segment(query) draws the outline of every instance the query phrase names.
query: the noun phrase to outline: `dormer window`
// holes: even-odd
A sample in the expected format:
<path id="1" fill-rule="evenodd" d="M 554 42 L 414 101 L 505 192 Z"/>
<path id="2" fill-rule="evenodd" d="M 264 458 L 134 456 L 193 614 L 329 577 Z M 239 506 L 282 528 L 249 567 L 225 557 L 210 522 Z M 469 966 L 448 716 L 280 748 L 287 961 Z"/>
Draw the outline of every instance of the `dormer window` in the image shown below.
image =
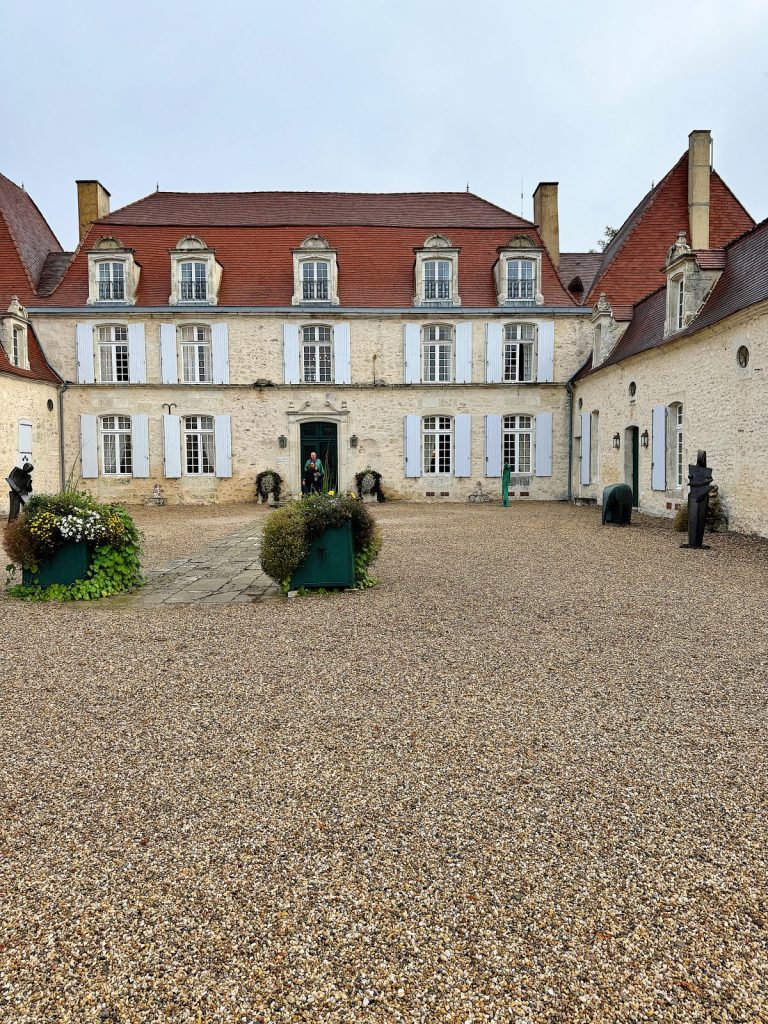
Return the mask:
<path id="1" fill-rule="evenodd" d="M 451 263 L 447 260 L 426 260 L 424 264 L 424 297 L 425 301 L 442 300 L 450 300 L 451 294 Z"/>
<path id="2" fill-rule="evenodd" d="M 507 260 L 507 299 L 514 302 L 520 302 L 533 303 L 535 298 L 536 282 L 535 263 L 531 260 Z"/>
<path id="3" fill-rule="evenodd" d="M 120 301 L 125 301 L 125 285 L 124 266 L 122 262 L 99 261 L 98 266 L 99 278 L 98 285 L 100 302 L 111 300 Z"/>
<path id="4" fill-rule="evenodd" d="M 113 236 L 104 236 L 96 242 L 94 249 L 88 253 L 89 273 L 89 304 L 133 304 L 135 300 L 139 277 L 140 269 L 134 258 L 133 251 L 125 247 L 119 239 Z"/>
<path id="5" fill-rule="evenodd" d="M 25 329 L 19 326 L 14 326 L 12 332 L 12 342 L 11 361 L 14 366 L 21 367 L 25 348 Z"/>
<path id="6" fill-rule="evenodd" d="M 414 305 L 433 306 L 452 306 L 461 305 L 458 293 L 458 266 L 459 248 L 453 246 L 448 238 L 440 234 L 435 234 L 426 238 L 422 247 L 414 249 L 416 257 L 415 272 Z"/>
<path id="7" fill-rule="evenodd" d="M 175 250 L 171 250 L 171 281 L 172 289 L 169 301 L 170 305 L 191 304 L 215 305 L 218 301 L 218 294 L 222 273 L 222 267 L 216 260 L 214 250 L 209 248 L 201 238 L 192 235 L 181 238 Z"/>
<path id="8" fill-rule="evenodd" d="M 327 240 L 319 235 L 306 237 L 299 248 L 293 250 L 294 280 L 293 305 L 318 304 L 339 305 L 337 251 L 331 248 Z"/>
<path id="9" fill-rule="evenodd" d="M 518 235 L 511 239 L 507 245 L 497 249 L 499 257 L 494 269 L 497 291 L 497 300 L 500 305 L 543 305 L 543 297 L 541 290 L 541 267 L 542 251 L 528 235 Z"/>
<path id="10" fill-rule="evenodd" d="M 0 336 L 2 346 L 11 365 L 23 369 L 29 369 L 27 325 L 27 311 L 19 302 L 17 297 L 13 296 L 7 311 L 0 322 Z"/>
<path id="11" fill-rule="evenodd" d="M 675 303 L 676 321 L 676 329 L 682 329 L 684 325 L 684 299 L 685 295 L 684 284 L 684 278 L 682 275 L 674 280 L 674 286 L 676 299 Z"/>
<path id="12" fill-rule="evenodd" d="M 327 261 L 302 261 L 302 296 L 305 301 L 322 301 L 327 302 L 329 296 L 328 265 Z"/>

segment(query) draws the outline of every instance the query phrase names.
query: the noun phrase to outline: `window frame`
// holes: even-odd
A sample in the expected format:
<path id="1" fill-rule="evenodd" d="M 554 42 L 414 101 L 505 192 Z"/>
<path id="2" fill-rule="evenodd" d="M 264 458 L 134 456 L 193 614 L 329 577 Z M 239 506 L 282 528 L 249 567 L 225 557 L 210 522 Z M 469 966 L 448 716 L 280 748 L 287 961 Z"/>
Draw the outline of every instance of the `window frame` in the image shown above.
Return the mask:
<path id="1" fill-rule="evenodd" d="M 120 302 L 126 302 L 127 286 L 126 260 L 111 257 L 99 258 L 94 259 L 96 273 L 97 301 L 105 303 Z M 113 294 L 117 283 L 114 273 L 115 268 L 119 268 L 119 280 L 121 295 Z M 109 267 L 110 271 L 106 277 L 101 274 L 104 267 Z M 103 294 L 105 284 L 110 294 Z"/>
<path id="2" fill-rule="evenodd" d="M 98 383 L 114 385 L 130 383 L 130 357 L 127 325 L 115 323 L 116 324 L 98 324 L 95 328 L 96 360 L 98 371 Z M 111 350 L 110 362 L 113 374 L 112 379 L 104 379 L 103 372 L 102 351 Z M 123 380 L 118 380 L 118 363 L 117 348 L 125 348 L 125 353 L 123 371 L 125 375 Z M 109 340 L 102 340 L 101 331 L 109 331 L 112 335 Z M 125 338 L 118 339 L 114 336 L 116 331 L 125 331 Z"/>
<path id="3" fill-rule="evenodd" d="M 181 383 L 190 385 L 207 384 L 213 384 L 213 359 L 212 330 L 209 324 L 180 324 L 177 329 L 177 340 L 181 364 Z M 185 352 L 188 348 L 194 350 L 193 364 L 195 369 L 194 379 L 188 379 Z M 203 380 L 200 375 L 200 352 L 207 349 L 207 359 L 203 359 L 207 368 L 207 377 Z M 184 331 L 207 331 L 207 338 L 184 339 Z"/>
<path id="4" fill-rule="evenodd" d="M 132 416 L 119 413 L 106 413 L 99 416 L 99 430 L 101 466 L 102 476 L 113 478 L 124 478 L 133 476 Z M 107 446 L 106 441 L 108 437 L 114 439 L 114 446 L 115 472 L 108 470 L 106 457 L 107 453 Z M 105 420 L 114 420 L 116 425 L 109 427 L 105 426 Z M 128 469 L 118 469 L 125 461 Z M 127 421 L 127 426 L 120 426 L 120 420 Z"/>
<path id="5" fill-rule="evenodd" d="M 668 439 L 668 479 L 671 483 L 670 489 L 676 492 L 682 492 L 686 482 L 684 447 L 685 421 L 684 416 L 684 403 L 680 401 L 671 402 L 667 409 Z"/>
<path id="6" fill-rule="evenodd" d="M 505 301 L 512 305 L 535 305 L 538 286 L 539 261 L 529 256 L 521 256 L 515 255 L 506 257 L 504 270 L 505 292 Z M 510 294 L 513 281 L 530 281 L 530 297 L 514 296 Z M 519 276 L 513 278 L 510 274 L 511 267 L 515 264 L 520 265 L 521 270 L 523 264 L 531 265 L 532 273 L 530 278 Z"/>
<path id="7" fill-rule="evenodd" d="M 14 322 L 11 327 L 10 356 L 10 361 L 14 367 L 23 368 L 28 368 L 27 349 L 27 330 L 25 326 Z"/>
<path id="8" fill-rule="evenodd" d="M 429 477 L 447 477 L 453 475 L 455 462 L 454 439 L 455 429 L 455 417 L 451 415 L 436 414 L 429 416 L 421 416 L 421 461 L 422 475 Z M 445 446 L 440 444 L 440 439 L 447 439 L 448 469 L 427 469 L 427 438 L 434 438 L 434 447 L 432 451 L 436 468 L 442 460 L 444 464 Z M 427 426 L 429 421 L 434 421 L 434 426 Z M 447 421 L 447 427 L 440 421 Z M 443 450 L 441 459 L 441 446 Z"/>
<path id="9" fill-rule="evenodd" d="M 212 477 L 216 475 L 215 419 L 213 415 L 207 414 L 187 414 L 182 416 L 181 430 L 183 451 L 182 456 L 182 467 L 184 476 L 195 477 Z M 199 468 L 195 470 L 189 468 L 190 460 L 190 439 L 196 439 L 198 468 L 202 466 L 204 459 L 208 459 L 210 469 L 206 470 Z M 196 425 L 191 427 L 187 425 L 189 420 L 197 420 Z M 210 437 L 210 448 L 206 451 L 205 441 Z M 210 427 L 201 425 L 205 421 L 210 421 Z"/>
<path id="10" fill-rule="evenodd" d="M 301 327 L 300 331 L 299 354 L 299 375 L 300 383 L 310 385 L 325 385 L 332 384 L 335 379 L 333 329 L 331 325 L 325 324 L 308 324 Z M 315 374 L 316 380 L 306 379 L 305 351 L 314 351 Z M 327 358 L 328 380 L 320 379 L 320 371 L 324 361 L 321 350 L 327 347 L 328 351 Z M 319 336 L 320 331 L 328 331 L 327 340 Z M 313 338 L 307 338 L 307 332 L 317 332 L 317 336 Z"/>
<path id="11" fill-rule="evenodd" d="M 424 304 L 437 303 L 451 303 L 453 299 L 453 261 L 445 256 L 425 257 L 423 263 L 422 297 Z M 446 295 L 439 294 L 441 283 L 446 289 Z M 434 276 L 430 276 L 428 271 L 431 265 L 435 270 Z M 430 285 L 434 285 L 434 295 L 428 295 Z M 440 276 L 440 267 L 445 267 L 446 273 Z"/>
<path id="12" fill-rule="evenodd" d="M 502 383 L 513 384 L 522 384 L 535 383 L 537 376 L 537 370 L 536 365 L 538 332 L 536 323 L 521 322 L 504 324 L 502 338 Z M 515 363 L 517 376 L 513 378 L 507 376 L 507 347 L 516 349 Z M 524 347 L 530 347 L 529 370 L 531 374 L 527 377 L 520 376 L 520 369 L 524 364 L 523 351 Z M 531 329 L 532 338 L 522 338 L 523 329 Z M 508 332 L 515 330 L 520 335 L 516 338 L 508 338 Z"/>
<path id="13" fill-rule="evenodd" d="M 299 260 L 299 268 L 302 303 L 321 303 L 326 304 L 331 302 L 332 277 L 329 259 L 313 257 Z M 321 296 L 314 294 L 308 297 L 307 290 L 309 286 L 315 294 L 320 284 L 324 285 L 325 295 Z M 323 267 L 324 277 L 318 274 L 318 267 Z M 309 268 L 313 268 L 310 276 L 306 273 Z"/>
<path id="14" fill-rule="evenodd" d="M 501 416 L 501 443 L 502 467 L 510 465 L 510 471 L 512 475 L 532 476 L 534 470 L 535 418 L 533 414 L 527 413 L 506 413 Z M 527 452 L 528 469 L 520 467 L 520 453 L 521 447 L 518 440 L 522 437 L 528 437 Z M 507 462 L 508 438 L 514 440 L 514 447 L 515 459 L 514 464 Z M 529 421 L 527 426 L 523 426 L 518 422 L 524 419 Z M 508 426 L 508 420 L 516 421 L 512 426 Z"/>
<path id="15" fill-rule="evenodd" d="M 448 384 L 455 383 L 456 370 L 455 365 L 456 352 L 455 347 L 455 329 L 452 324 L 439 323 L 426 325 L 422 328 L 420 341 L 421 347 L 420 357 L 421 363 L 421 384 Z M 448 348 L 448 375 L 445 379 L 439 376 L 441 362 L 439 349 Z M 432 380 L 427 377 L 427 353 L 431 349 L 435 350 L 434 362 L 436 375 Z M 430 332 L 446 330 L 449 336 L 445 338 L 429 338 Z"/>
<path id="16" fill-rule="evenodd" d="M 177 271 L 178 275 L 178 281 L 179 303 L 192 304 L 198 303 L 210 304 L 209 260 L 191 256 L 178 259 Z M 184 274 L 185 267 L 192 267 L 190 278 L 186 281 Z M 191 286 L 191 295 L 184 295 L 186 285 Z M 205 294 L 197 294 L 201 286 Z M 202 274 L 197 273 L 201 267 Z"/>

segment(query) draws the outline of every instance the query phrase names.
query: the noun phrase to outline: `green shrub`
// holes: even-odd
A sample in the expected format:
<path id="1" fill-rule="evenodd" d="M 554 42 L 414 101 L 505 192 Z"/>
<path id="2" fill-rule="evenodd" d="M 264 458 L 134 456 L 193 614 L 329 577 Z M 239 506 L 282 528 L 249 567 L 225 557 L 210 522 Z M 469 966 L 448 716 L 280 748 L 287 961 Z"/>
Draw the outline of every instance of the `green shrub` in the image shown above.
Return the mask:
<path id="1" fill-rule="evenodd" d="M 728 522 L 720 499 L 719 490 L 710 495 L 705 527 L 708 532 L 718 532 L 727 528 Z M 687 532 L 688 526 L 688 504 L 687 499 L 676 511 L 673 521 L 674 529 L 679 532 Z"/>
<path id="2" fill-rule="evenodd" d="M 295 502 L 275 511 L 269 515 L 264 526 L 260 547 L 260 560 L 263 570 L 273 579 L 283 584 L 290 581 L 290 577 L 307 554 L 308 546 L 305 535 L 304 521 L 299 508 L 300 502 Z"/>

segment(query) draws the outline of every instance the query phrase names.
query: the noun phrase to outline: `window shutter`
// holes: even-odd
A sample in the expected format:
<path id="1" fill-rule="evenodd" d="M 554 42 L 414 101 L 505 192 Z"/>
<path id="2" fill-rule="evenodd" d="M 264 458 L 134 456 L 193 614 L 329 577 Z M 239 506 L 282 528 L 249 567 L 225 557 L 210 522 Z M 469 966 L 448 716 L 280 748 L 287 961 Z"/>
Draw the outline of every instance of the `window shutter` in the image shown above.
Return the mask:
<path id="1" fill-rule="evenodd" d="M 501 383 L 503 377 L 502 366 L 503 344 L 503 328 L 501 323 L 489 321 L 486 325 L 486 383 Z"/>
<path id="2" fill-rule="evenodd" d="M 552 476 L 552 413 L 541 413 L 535 417 L 535 476 L 546 477 Z"/>
<path id="3" fill-rule="evenodd" d="M 351 384 L 350 351 L 350 325 L 346 323 L 334 324 L 333 332 L 334 354 L 334 364 L 335 384 Z"/>
<path id="4" fill-rule="evenodd" d="M 542 382 L 553 382 L 554 378 L 554 321 L 539 321 L 538 326 L 538 348 L 537 381 Z"/>
<path id="5" fill-rule="evenodd" d="M 489 414 L 485 416 L 485 455 L 486 467 L 485 476 L 490 477 L 500 477 L 502 473 L 502 433 L 501 415 Z"/>
<path id="6" fill-rule="evenodd" d="M 177 332 L 174 324 L 160 324 L 161 376 L 163 384 L 178 384 L 177 344 Z"/>
<path id="7" fill-rule="evenodd" d="M 454 422 L 454 442 L 455 446 L 454 473 L 455 477 L 471 477 L 471 427 L 472 417 L 468 414 L 455 415 Z"/>
<path id="8" fill-rule="evenodd" d="M 144 323 L 130 323 L 128 329 L 129 383 L 146 384 L 145 333 Z"/>
<path id="9" fill-rule="evenodd" d="M 463 322 L 456 325 L 456 384 L 468 384 L 472 382 L 472 323 Z"/>
<path id="10" fill-rule="evenodd" d="M 77 347 L 78 383 L 85 384 L 95 383 L 94 341 L 93 336 L 93 328 L 91 324 L 78 324 L 76 329 Z"/>
<path id="11" fill-rule="evenodd" d="M 653 490 L 662 491 L 666 490 L 666 426 L 667 410 L 665 405 L 657 405 L 652 407 L 652 461 L 651 484 Z"/>
<path id="12" fill-rule="evenodd" d="M 215 467 L 216 476 L 220 478 L 232 477 L 231 434 L 231 422 L 228 414 L 214 416 Z"/>
<path id="13" fill-rule="evenodd" d="M 421 417 L 416 415 L 407 415 L 404 419 L 404 439 L 405 477 L 421 477 Z"/>
<path id="14" fill-rule="evenodd" d="M 284 384 L 300 384 L 299 329 L 297 324 L 286 322 L 283 326 L 283 350 L 284 372 Z"/>
<path id="15" fill-rule="evenodd" d="M 212 379 L 214 384 L 229 384 L 228 327 L 226 323 L 214 323 L 211 330 L 212 346 Z"/>
<path id="16" fill-rule="evenodd" d="M 180 417 L 173 415 L 163 415 L 164 470 L 165 478 L 181 478 L 181 442 Z"/>
<path id="17" fill-rule="evenodd" d="M 591 414 L 587 412 L 581 412 L 581 430 L 580 453 L 581 457 L 580 478 L 580 483 L 587 486 L 591 481 Z"/>
<path id="18" fill-rule="evenodd" d="M 150 474 L 149 459 L 149 441 L 148 414 L 134 414 L 131 418 L 132 469 L 132 476 L 139 478 L 148 478 Z"/>
<path id="19" fill-rule="evenodd" d="M 420 363 L 420 349 L 421 329 L 418 324 L 404 324 L 404 380 L 406 384 L 419 384 L 421 372 Z"/>
<path id="20" fill-rule="evenodd" d="M 81 414 L 80 419 L 81 447 L 81 474 L 83 478 L 97 478 L 98 472 L 97 416 L 88 414 Z"/>

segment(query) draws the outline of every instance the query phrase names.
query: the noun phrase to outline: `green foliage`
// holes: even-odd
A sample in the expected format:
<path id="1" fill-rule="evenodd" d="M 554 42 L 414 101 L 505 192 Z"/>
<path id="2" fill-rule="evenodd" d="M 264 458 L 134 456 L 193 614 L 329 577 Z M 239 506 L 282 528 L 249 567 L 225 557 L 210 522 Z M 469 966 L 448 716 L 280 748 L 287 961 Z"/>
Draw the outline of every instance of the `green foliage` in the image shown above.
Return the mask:
<path id="1" fill-rule="evenodd" d="M 709 532 L 717 532 L 727 529 L 728 521 L 720 499 L 719 491 L 710 494 L 705 529 Z M 673 521 L 673 526 L 676 531 L 686 533 L 688 528 L 688 505 L 687 500 L 676 511 Z"/>
<path id="2" fill-rule="evenodd" d="M 280 582 L 283 589 L 287 592 L 291 575 L 307 554 L 308 546 L 305 536 L 304 521 L 299 507 L 300 503 L 296 502 L 275 511 L 269 515 L 264 526 L 260 548 L 260 559 L 262 568 L 273 579 Z"/>

